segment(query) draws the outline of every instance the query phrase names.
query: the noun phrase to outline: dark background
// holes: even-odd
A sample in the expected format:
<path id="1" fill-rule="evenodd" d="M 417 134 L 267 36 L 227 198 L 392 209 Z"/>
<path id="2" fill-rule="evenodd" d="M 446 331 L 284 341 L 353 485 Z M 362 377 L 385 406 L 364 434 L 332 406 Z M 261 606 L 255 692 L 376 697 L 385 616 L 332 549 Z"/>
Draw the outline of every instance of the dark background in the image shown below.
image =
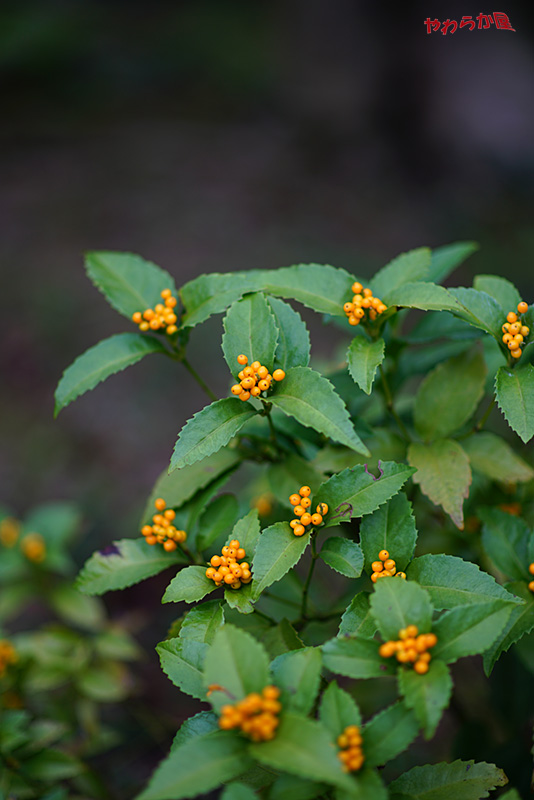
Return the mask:
<path id="1" fill-rule="evenodd" d="M 53 391 L 63 369 L 83 350 L 106 336 L 129 328 L 84 277 L 83 252 L 92 248 L 135 251 L 171 272 L 179 285 L 203 272 L 282 266 L 305 261 L 327 262 L 365 276 L 403 250 L 422 245 L 436 246 L 460 239 L 476 239 L 482 248 L 453 279 L 467 286 L 476 272 L 496 272 L 515 280 L 525 299 L 532 301 L 534 286 L 534 75 L 532 6 L 511 1 L 502 6 L 516 32 L 495 29 L 426 34 L 425 17 L 444 19 L 494 12 L 492 5 L 436 2 L 398 4 L 394 10 L 382 3 L 308 0 L 157 2 L 5 2 L 0 12 L 1 137 L 0 144 L 1 296 L 0 500 L 20 515 L 38 502 L 71 498 L 81 505 L 87 523 L 78 559 L 117 537 L 135 535 L 140 511 L 156 476 L 166 467 L 179 428 L 205 402 L 184 371 L 154 357 L 111 380 L 52 420 Z M 193 336 L 191 360 L 224 396 L 228 380 L 216 341 L 221 327 L 219 317 Z M 328 358 L 328 343 L 315 317 L 311 326 L 314 353 Z M 120 611 L 120 600 L 110 598 L 110 608 Z M 164 630 L 170 615 L 166 609 L 159 627 Z"/>

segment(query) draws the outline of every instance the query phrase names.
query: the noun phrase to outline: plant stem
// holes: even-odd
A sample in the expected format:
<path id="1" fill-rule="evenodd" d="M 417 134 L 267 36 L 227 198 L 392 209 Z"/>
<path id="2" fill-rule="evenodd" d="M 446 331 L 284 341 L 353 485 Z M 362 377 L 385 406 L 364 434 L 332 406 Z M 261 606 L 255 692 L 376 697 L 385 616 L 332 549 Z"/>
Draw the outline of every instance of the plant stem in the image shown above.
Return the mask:
<path id="1" fill-rule="evenodd" d="M 393 398 L 385 372 L 381 363 L 379 367 L 384 394 L 388 410 L 395 420 L 401 432 L 407 441 L 411 441 L 411 438 L 406 427 L 394 407 Z"/>
<path id="2" fill-rule="evenodd" d="M 487 422 L 492 411 L 496 403 L 496 396 L 494 395 L 486 411 L 480 420 L 475 426 L 475 430 L 478 431 L 482 430 Z"/>
<path id="3" fill-rule="evenodd" d="M 267 621 L 272 625 L 276 625 L 277 624 L 275 620 L 271 617 L 257 608 L 256 606 L 253 611 L 261 618 Z"/>
<path id="4" fill-rule="evenodd" d="M 313 533 L 311 537 L 312 553 L 312 558 L 309 570 L 303 590 L 301 608 L 301 620 L 307 620 L 307 605 L 309 589 L 318 555 L 316 551 L 315 533 Z"/>
<path id="5" fill-rule="evenodd" d="M 192 366 L 184 356 L 183 358 L 179 359 L 183 365 L 200 386 L 212 400 L 216 401 L 218 399 L 214 392 L 209 388 L 205 382 Z"/>

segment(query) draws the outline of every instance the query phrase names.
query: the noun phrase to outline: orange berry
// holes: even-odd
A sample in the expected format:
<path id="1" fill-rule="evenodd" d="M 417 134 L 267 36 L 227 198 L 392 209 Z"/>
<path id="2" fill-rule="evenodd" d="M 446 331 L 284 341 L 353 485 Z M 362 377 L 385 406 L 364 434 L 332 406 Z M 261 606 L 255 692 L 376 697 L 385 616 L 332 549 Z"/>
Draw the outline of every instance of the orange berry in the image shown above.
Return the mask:
<path id="1" fill-rule="evenodd" d="M 149 545 L 153 545 L 157 543 L 157 537 L 153 535 L 148 535 L 145 540 Z"/>
<path id="2" fill-rule="evenodd" d="M 251 367 L 255 373 L 256 372 L 260 369 L 261 365 L 262 366 L 260 362 L 256 360 L 251 365 Z"/>
<path id="3" fill-rule="evenodd" d="M 520 322 L 515 322 L 510 325 L 509 332 L 513 335 L 515 335 L 520 332 L 521 328 L 522 327 Z"/>
<path id="4" fill-rule="evenodd" d="M 391 571 L 396 568 L 396 564 L 394 560 L 390 558 L 391 559 L 387 559 L 383 562 L 384 564 L 384 568 Z"/>
<path id="5" fill-rule="evenodd" d="M 299 492 L 300 496 L 303 497 L 308 497 L 311 493 L 311 489 L 308 485 L 304 485 L 300 487 Z"/>
<path id="6" fill-rule="evenodd" d="M 220 566 L 221 564 L 221 557 L 217 555 L 215 555 L 211 558 L 210 562 L 211 566 L 216 568 Z"/>
<path id="7" fill-rule="evenodd" d="M 438 640 L 436 635 L 433 633 L 428 633 L 427 635 L 426 633 L 426 638 L 427 648 L 431 648 L 435 646 L 436 645 Z"/>
<path id="8" fill-rule="evenodd" d="M 327 504 L 325 503 L 319 503 L 316 508 L 316 512 L 321 515 L 324 516 L 328 513 L 329 508 Z"/>
<path id="9" fill-rule="evenodd" d="M 517 309 L 517 311 L 521 314 L 527 313 L 528 309 L 528 305 L 526 302 L 522 301 L 518 304 Z"/>
<path id="10" fill-rule="evenodd" d="M 364 298 L 372 298 L 373 296 L 372 290 L 370 288 L 367 288 L 363 289 L 363 294 Z"/>
<path id="11" fill-rule="evenodd" d="M 145 321 L 140 323 L 139 328 L 142 332 L 145 332 L 149 330 L 150 328 L 149 323 Z"/>
<path id="12" fill-rule="evenodd" d="M 249 391 L 244 391 L 239 395 L 239 399 L 242 401 L 247 401 L 250 397 L 251 395 Z"/>
<path id="13" fill-rule="evenodd" d="M 512 324 L 516 322 L 517 320 L 517 316 L 515 312 L 509 312 L 507 315 L 507 321 Z"/>
<path id="14" fill-rule="evenodd" d="M 301 524 L 299 519 L 294 519 L 290 521 L 290 526 L 294 529 L 296 526 Z"/>
<path id="15" fill-rule="evenodd" d="M 358 317 L 352 314 L 348 317 L 348 321 L 350 325 L 355 326 L 359 324 L 360 320 Z"/>
<path id="16" fill-rule="evenodd" d="M 177 549 L 177 545 L 173 540 L 169 539 L 168 540 L 164 542 L 163 546 L 164 548 L 167 552 L 171 552 Z"/>
<path id="17" fill-rule="evenodd" d="M 373 583 L 376 583 L 379 577 L 380 577 L 380 573 L 378 572 L 373 572 L 371 575 L 371 581 L 372 579 Z"/>
<path id="18" fill-rule="evenodd" d="M 162 498 L 157 498 L 154 504 L 157 510 L 159 511 L 163 511 L 166 507 L 166 501 Z"/>
<path id="19" fill-rule="evenodd" d="M 245 558 L 246 553 L 244 548 L 241 548 L 241 547 L 237 549 L 236 555 L 237 559 L 241 560 L 241 559 Z"/>
<path id="20" fill-rule="evenodd" d="M 239 354 L 237 358 L 237 362 L 241 365 L 246 365 L 248 362 L 248 358 L 246 355 L 242 354 Z"/>
<path id="21" fill-rule="evenodd" d="M 151 526 L 150 525 L 146 525 L 141 529 L 141 533 L 145 536 L 148 536 L 152 534 L 153 532 L 153 530 Z"/>
<path id="22" fill-rule="evenodd" d="M 529 570 L 530 574 L 534 575 L 534 562 L 529 565 Z"/>
<path id="23" fill-rule="evenodd" d="M 508 332 L 503 335 L 502 340 L 505 344 L 507 344 L 513 340 L 513 335 Z"/>
<path id="24" fill-rule="evenodd" d="M 301 516 L 300 521 L 302 525 L 306 526 L 310 524 L 312 520 L 312 515 L 308 513 L 310 512 L 306 512 Z"/>
<path id="25" fill-rule="evenodd" d="M 417 626 L 413 625 L 408 625 L 406 629 L 407 638 L 413 638 L 417 636 L 418 634 L 418 630 Z"/>
<path id="26" fill-rule="evenodd" d="M 511 356 L 516 359 L 520 358 L 522 352 L 520 348 L 516 349 L 512 349 L 510 352 Z"/>
<path id="27" fill-rule="evenodd" d="M 311 516 L 311 522 L 313 526 L 318 526 L 322 524 L 323 520 L 323 518 L 321 514 L 316 513 Z"/>
<path id="28" fill-rule="evenodd" d="M 374 561 L 371 566 L 373 572 L 380 572 L 384 569 L 384 565 L 382 561 Z"/>
<path id="29" fill-rule="evenodd" d="M 311 505 L 311 499 L 308 497 L 302 497 L 301 502 L 300 500 L 300 505 L 306 509 L 308 509 Z"/>
<path id="30" fill-rule="evenodd" d="M 428 672 L 429 667 L 428 663 L 420 659 L 415 662 L 414 666 L 414 670 L 420 675 L 424 674 Z"/>
<path id="31" fill-rule="evenodd" d="M 381 302 L 377 309 L 378 314 L 382 314 L 383 312 L 387 310 L 387 308 L 386 304 L 382 303 Z"/>
<path id="32" fill-rule="evenodd" d="M 386 550 L 381 550 L 379 553 L 379 559 L 384 562 L 389 559 L 389 552 Z"/>
<path id="33" fill-rule="evenodd" d="M 524 337 L 528 336 L 530 332 L 530 330 L 528 327 L 528 326 L 523 325 L 520 330 L 521 335 Z"/>
<path id="34" fill-rule="evenodd" d="M 274 380 L 278 382 L 283 380 L 285 377 L 285 372 L 281 369 L 277 369 L 273 372 L 272 376 Z"/>
<path id="35" fill-rule="evenodd" d="M 528 584 L 528 587 L 531 592 L 534 592 L 534 581 L 530 581 Z"/>
<path id="36" fill-rule="evenodd" d="M 393 656 L 397 649 L 397 644 L 393 641 L 388 641 L 380 646 L 379 651 L 379 656 L 387 658 Z"/>
<path id="37" fill-rule="evenodd" d="M 396 577 L 401 577 L 401 578 L 406 580 L 406 573 L 405 573 L 401 571 L 396 573 Z"/>
<path id="38" fill-rule="evenodd" d="M 293 530 L 293 531 L 296 536 L 300 536 L 304 534 L 305 532 L 305 528 L 302 524 L 298 524 Z"/>
<path id="39" fill-rule="evenodd" d="M 362 292 L 363 291 L 363 287 L 361 283 L 356 281 L 352 285 L 352 290 L 354 294 L 358 294 Z"/>
<path id="40" fill-rule="evenodd" d="M 295 515 L 300 517 L 305 513 L 305 509 L 299 504 L 294 507 L 294 511 Z"/>
<path id="41" fill-rule="evenodd" d="M 261 379 L 258 384 L 258 388 L 262 391 L 266 391 L 268 390 L 270 385 L 268 381 L 264 379 Z"/>
<path id="42" fill-rule="evenodd" d="M 251 395 L 254 397 L 257 397 L 261 395 L 261 390 L 258 386 L 254 386 L 250 391 L 251 391 Z"/>
<path id="43" fill-rule="evenodd" d="M 143 316 L 142 318 L 142 313 L 138 311 L 139 312 L 135 312 L 132 316 L 132 320 L 137 324 L 139 324 L 142 322 Z"/>
<path id="44" fill-rule="evenodd" d="M 231 387 L 231 391 L 234 395 L 238 395 L 242 393 L 243 392 L 243 388 L 240 384 L 236 384 Z"/>
<path id="45" fill-rule="evenodd" d="M 177 304 L 177 298 L 173 297 L 170 297 L 165 299 L 165 306 L 168 308 L 174 308 Z"/>

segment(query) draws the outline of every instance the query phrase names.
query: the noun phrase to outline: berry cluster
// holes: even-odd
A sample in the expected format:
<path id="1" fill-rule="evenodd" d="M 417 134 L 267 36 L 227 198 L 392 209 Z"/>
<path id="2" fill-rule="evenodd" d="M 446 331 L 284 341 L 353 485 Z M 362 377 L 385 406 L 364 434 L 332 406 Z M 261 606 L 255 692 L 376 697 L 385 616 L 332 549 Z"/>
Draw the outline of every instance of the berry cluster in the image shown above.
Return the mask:
<path id="1" fill-rule="evenodd" d="M 185 542 L 187 535 L 184 530 L 178 530 L 172 523 L 176 515 L 175 510 L 166 508 L 166 501 L 162 498 L 156 498 L 155 503 L 157 513 L 153 515 L 153 525 L 144 525 L 141 531 L 148 545 L 163 544 L 164 549 L 169 553 L 177 549 L 177 543 L 181 543 Z"/>
<path id="2" fill-rule="evenodd" d="M 17 662 L 18 656 L 14 647 L 9 641 L 2 639 L 0 642 L 0 678 L 3 677 L 9 665 Z"/>
<path id="3" fill-rule="evenodd" d="M 397 660 L 401 663 L 407 663 L 412 662 L 414 665 L 414 670 L 419 674 L 424 674 L 428 672 L 431 655 L 428 650 L 436 645 L 438 640 L 434 633 L 422 634 L 418 635 L 418 628 L 414 625 L 408 625 L 406 628 L 399 631 L 399 641 L 390 640 L 380 646 L 379 651 L 380 656 L 387 658 L 396 655 Z"/>
<path id="4" fill-rule="evenodd" d="M 19 537 L 21 525 L 19 521 L 12 517 L 5 517 L 0 523 L 0 543 L 7 548 L 11 548 L 15 546 Z"/>
<path id="5" fill-rule="evenodd" d="M 167 288 L 160 293 L 164 303 L 158 303 L 154 309 L 148 308 L 144 312 L 138 311 L 133 314 L 132 319 L 134 323 L 138 324 L 140 330 L 144 332 L 150 330 L 157 331 L 164 328 L 169 336 L 177 332 L 177 317 L 174 311 L 177 302 L 177 298 L 173 297 L 171 289 Z"/>
<path id="6" fill-rule="evenodd" d="M 264 688 L 261 693 L 251 693 L 246 698 L 234 705 L 226 705 L 222 707 L 219 725 L 224 731 L 239 728 L 254 742 L 267 741 L 274 738 L 276 729 L 279 724 L 278 714 L 283 707 L 279 701 L 280 691 L 277 687 L 271 685 Z"/>
<path id="7" fill-rule="evenodd" d="M 211 566 L 206 570 L 206 577 L 214 581 L 217 587 L 221 586 L 224 582 L 229 588 L 235 589 L 239 589 L 242 584 L 247 584 L 251 582 L 252 576 L 249 563 L 241 560 L 246 556 L 245 549 L 241 547 L 239 542 L 236 538 L 235 540 L 230 541 L 229 545 L 222 547 L 221 556 L 215 555 L 211 558 L 210 562 Z M 242 563 L 237 563 L 239 559 Z"/>
<path id="8" fill-rule="evenodd" d="M 307 526 L 319 527 L 323 522 L 323 518 L 328 512 L 328 505 L 325 503 L 319 503 L 316 508 L 316 513 L 311 514 L 308 510 L 312 502 L 310 498 L 311 490 L 309 486 L 300 486 L 299 493 L 290 495 L 289 500 L 294 507 L 295 519 L 291 520 L 290 525 L 293 531 L 296 536 L 301 536 L 305 533 Z"/>
<path id="9" fill-rule="evenodd" d="M 343 732 L 337 739 L 337 743 L 340 749 L 338 753 L 338 758 L 343 762 L 343 770 L 346 772 L 354 772 L 359 770 L 362 766 L 365 759 L 362 750 L 362 737 L 359 727 L 355 725 L 350 725 L 345 728 Z"/>
<path id="10" fill-rule="evenodd" d="M 248 357 L 242 354 L 237 357 L 238 364 L 244 367 L 238 374 L 240 382 L 231 387 L 232 394 L 238 396 L 240 400 L 245 401 L 252 397 L 259 397 L 263 392 L 267 392 L 271 387 L 272 381 L 282 381 L 285 377 L 285 372 L 281 369 L 276 369 L 271 375 L 268 369 L 258 361 L 254 361 L 252 364 L 247 366 L 248 362 Z"/>
<path id="11" fill-rule="evenodd" d="M 374 297 L 371 289 L 363 287 L 361 283 L 355 282 L 352 286 L 352 290 L 354 294 L 352 301 L 344 304 L 343 309 L 348 319 L 349 323 L 354 326 L 359 324 L 364 317 L 367 309 L 369 320 L 374 321 L 376 317 L 386 311 L 387 307 L 378 297 Z"/>
<path id="12" fill-rule="evenodd" d="M 531 592 L 534 592 L 534 580 L 533 580 L 528 583 L 528 587 Z M 532 562 L 529 566 L 529 573 L 534 576 L 534 562 Z"/>
<path id="13" fill-rule="evenodd" d="M 379 554 L 379 560 L 372 562 L 372 570 L 371 579 L 374 584 L 379 578 L 395 576 L 406 579 L 406 574 L 403 572 L 396 572 L 396 563 L 394 559 L 391 559 L 387 550 L 382 550 Z"/>
<path id="14" fill-rule="evenodd" d="M 522 352 L 521 348 L 525 343 L 525 338 L 529 335 L 530 331 L 529 327 L 523 324 L 518 315 L 524 315 L 528 310 L 528 304 L 522 300 L 517 307 L 518 314 L 512 311 L 507 314 L 507 322 L 503 324 L 502 329 L 503 333 L 502 340 L 507 346 L 510 351 L 510 355 L 516 359 L 520 358 Z"/>

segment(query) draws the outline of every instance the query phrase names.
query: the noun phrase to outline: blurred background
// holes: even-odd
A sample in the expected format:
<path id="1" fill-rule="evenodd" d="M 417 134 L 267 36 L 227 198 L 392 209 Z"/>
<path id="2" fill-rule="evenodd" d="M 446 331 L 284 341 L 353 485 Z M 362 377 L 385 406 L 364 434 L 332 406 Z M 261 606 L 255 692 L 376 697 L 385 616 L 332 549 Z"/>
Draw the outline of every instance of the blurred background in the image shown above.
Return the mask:
<path id="1" fill-rule="evenodd" d="M 421 245 L 436 246 L 460 239 L 476 239 L 482 248 L 453 279 L 454 285 L 469 285 L 475 272 L 498 272 L 515 281 L 526 300 L 534 297 L 534 55 L 534 7 L 510 0 L 503 8 L 516 32 L 495 29 L 426 34 L 425 21 L 494 12 L 493 7 L 465 2 L 399 4 L 392 9 L 374 1 L 232 0 L 159 1 L 79 0 L 24 2 L 4 2 L 0 12 L 1 149 L 0 214 L 1 319 L 0 480 L 2 502 L 19 515 L 35 504 L 52 499 L 74 500 L 81 506 L 86 523 L 78 560 L 117 537 L 135 535 L 139 516 L 154 479 L 167 465 L 176 436 L 185 419 L 206 402 L 184 372 L 154 357 L 113 378 L 53 419 L 53 390 L 65 366 L 97 340 L 129 328 L 84 277 L 83 252 L 91 249 L 132 250 L 168 269 L 179 285 L 203 272 L 275 267 L 310 261 L 329 263 L 366 276 L 400 252 Z M 220 316 L 192 337 L 191 363 L 209 373 L 218 394 L 226 394 L 228 378 L 218 351 Z M 328 357 L 329 345 L 316 318 L 309 317 L 315 355 Z M 105 600 L 113 613 L 122 613 L 138 596 L 135 591 Z M 163 635 L 173 613 L 165 609 L 157 633 Z M 143 591 L 159 602 L 157 579 Z"/>

